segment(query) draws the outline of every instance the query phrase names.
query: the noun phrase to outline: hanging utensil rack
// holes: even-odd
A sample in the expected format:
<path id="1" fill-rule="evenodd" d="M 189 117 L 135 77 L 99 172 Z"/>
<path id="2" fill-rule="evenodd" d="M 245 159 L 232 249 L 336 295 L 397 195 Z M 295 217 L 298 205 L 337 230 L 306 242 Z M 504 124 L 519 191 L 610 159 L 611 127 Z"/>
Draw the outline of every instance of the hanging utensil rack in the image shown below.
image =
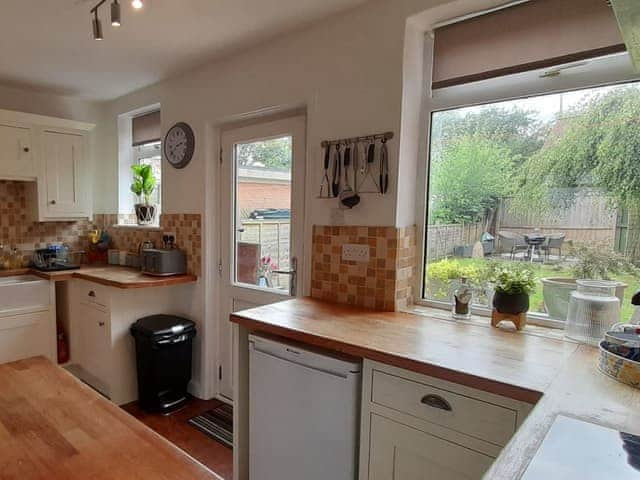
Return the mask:
<path id="1" fill-rule="evenodd" d="M 394 136 L 394 132 L 386 132 L 384 133 L 355 137 L 333 140 L 325 140 L 321 142 L 321 146 L 324 148 L 328 146 L 339 145 L 346 145 L 358 142 L 374 141 L 383 140 L 391 140 Z"/>

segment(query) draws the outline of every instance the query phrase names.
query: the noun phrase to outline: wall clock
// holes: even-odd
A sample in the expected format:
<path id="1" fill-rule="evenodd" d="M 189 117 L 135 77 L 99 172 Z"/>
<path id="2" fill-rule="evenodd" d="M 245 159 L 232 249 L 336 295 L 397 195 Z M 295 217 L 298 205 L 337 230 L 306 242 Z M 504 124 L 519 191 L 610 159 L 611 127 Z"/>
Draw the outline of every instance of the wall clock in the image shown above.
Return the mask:
<path id="1" fill-rule="evenodd" d="M 177 169 L 181 169 L 187 166 L 191 160 L 193 156 L 195 145 L 195 137 L 192 128 L 187 124 L 183 122 L 179 122 L 172 126 L 168 131 L 165 136 L 163 148 L 165 156 L 170 165 Z"/>

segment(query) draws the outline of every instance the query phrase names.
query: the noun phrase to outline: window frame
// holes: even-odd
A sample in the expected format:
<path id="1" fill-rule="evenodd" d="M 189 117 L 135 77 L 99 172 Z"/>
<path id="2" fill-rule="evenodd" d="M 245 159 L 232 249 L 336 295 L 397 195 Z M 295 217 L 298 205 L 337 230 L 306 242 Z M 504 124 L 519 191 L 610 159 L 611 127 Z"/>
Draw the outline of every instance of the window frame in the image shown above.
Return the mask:
<path id="1" fill-rule="evenodd" d="M 160 165 L 160 178 L 157 178 L 157 201 L 158 199 L 157 208 L 156 221 L 159 225 L 159 219 L 162 212 L 162 162 L 163 153 L 162 150 L 162 141 L 155 141 L 136 146 L 132 146 L 133 152 L 132 159 L 133 165 L 140 165 L 141 160 L 145 159 L 158 157 Z M 157 152 L 157 155 L 151 155 Z"/>
<path id="2" fill-rule="evenodd" d="M 546 84 L 535 81 L 519 83 L 521 79 L 537 77 L 551 68 L 544 69 L 441 89 L 434 94 L 428 79 L 423 88 L 421 138 L 421 147 L 417 173 L 416 224 L 417 243 L 416 268 L 416 276 L 414 286 L 415 295 L 414 304 L 421 306 L 450 310 L 451 306 L 449 302 L 426 299 L 425 294 L 426 287 L 427 233 L 429 206 L 429 183 L 431 155 L 431 132 L 432 118 L 435 113 L 467 107 L 487 105 L 505 101 L 522 99 L 599 87 L 621 85 L 640 81 L 640 75 L 632 71 L 615 72 L 616 78 L 610 78 L 598 72 L 591 75 L 589 71 L 584 75 L 578 75 L 568 81 L 560 75 L 561 82 L 557 82 L 552 77 Z M 527 312 L 528 323 L 559 329 L 565 329 L 565 321 L 551 319 L 545 314 L 534 312 Z M 491 308 L 482 306 L 472 306 L 471 310 L 473 314 L 485 317 L 491 317 Z M 433 40 L 428 34 L 425 38 L 425 52 L 433 52 Z M 428 60 L 425 64 L 424 78 L 430 79 L 432 63 Z M 512 79 L 514 83 L 503 88 L 495 88 L 498 82 L 504 82 L 508 84 Z M 624 54 L 604 56 L 593 61 L 610 58 Z M 438 92 L 446 92 L 443 98 L 437 98 Z M 477 92 L 468 93 L 476 87 Z"/>

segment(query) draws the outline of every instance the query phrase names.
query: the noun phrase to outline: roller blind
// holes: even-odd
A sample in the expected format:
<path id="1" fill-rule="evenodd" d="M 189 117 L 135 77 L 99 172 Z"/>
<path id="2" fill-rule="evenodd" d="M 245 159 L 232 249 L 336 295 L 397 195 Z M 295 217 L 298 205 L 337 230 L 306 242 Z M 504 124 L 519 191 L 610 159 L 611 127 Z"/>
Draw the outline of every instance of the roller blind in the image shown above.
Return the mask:
<path id="1" fill-rule="evenodd" d="M 162 140 L 161 139 L 161 134 L 160 111 L 157 111 L 132 118 L 132 146 L 138 146 L 143 144 Z"/>
<path id="2" fill-rule="evenodd" d="M 606 0 L 531 0 L 527 2 L 434 29 L 434 39 L 433 88 L 440 88 L 587 59 L 623 51 L 625 47 L 612 9 Z"/>

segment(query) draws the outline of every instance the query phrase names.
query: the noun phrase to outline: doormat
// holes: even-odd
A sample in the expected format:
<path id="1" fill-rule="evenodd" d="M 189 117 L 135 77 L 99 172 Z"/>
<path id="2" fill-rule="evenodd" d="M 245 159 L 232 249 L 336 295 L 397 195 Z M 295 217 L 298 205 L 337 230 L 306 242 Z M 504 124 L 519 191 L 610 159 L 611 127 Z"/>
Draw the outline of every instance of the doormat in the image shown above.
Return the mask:
<path id="1" fill-rule="evenodd" d="M 224 403 L 223 405 L 207 411 L 202 414 L 189 419 L 188 423 L 215 440 L 230 448 L 233 446 L 233 406 Z"/>

